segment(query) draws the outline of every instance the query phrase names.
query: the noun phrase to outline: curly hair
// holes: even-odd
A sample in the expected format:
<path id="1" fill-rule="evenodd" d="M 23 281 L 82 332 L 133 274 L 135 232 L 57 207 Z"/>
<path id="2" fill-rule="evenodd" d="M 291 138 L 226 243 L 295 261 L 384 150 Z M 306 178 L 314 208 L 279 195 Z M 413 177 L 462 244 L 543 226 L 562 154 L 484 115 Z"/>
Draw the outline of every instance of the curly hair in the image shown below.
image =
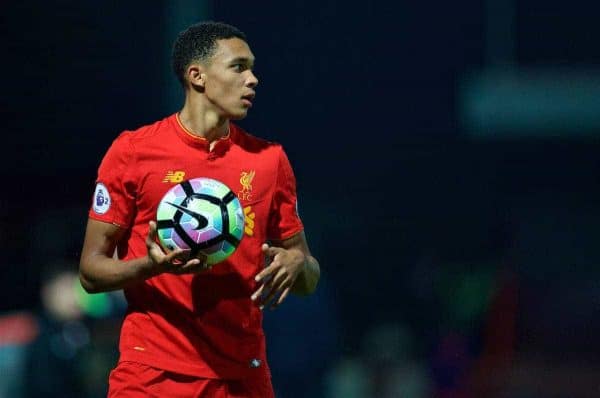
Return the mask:
<path id="1" fill-rule="evenodd" d="M 174 43 L 172 53 L 172 66 L 174 72 L 181 84 L 185 87 L 185 72 L 190 63 L 207 61 L 213 54 L 217 46 L 217 40 L 235 38 L 247 41 L 245 34 L 235 27 L 222 22 L 206 21 L 189 26 L 186 30 L 179 33 Z"/>

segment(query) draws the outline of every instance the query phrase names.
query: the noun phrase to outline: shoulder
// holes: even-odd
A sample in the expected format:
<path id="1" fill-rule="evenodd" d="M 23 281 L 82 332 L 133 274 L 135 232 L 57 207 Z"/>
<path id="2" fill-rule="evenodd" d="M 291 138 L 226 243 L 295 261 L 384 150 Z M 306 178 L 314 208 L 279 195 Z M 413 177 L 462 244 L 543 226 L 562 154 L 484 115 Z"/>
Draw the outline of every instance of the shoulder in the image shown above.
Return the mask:
<path id="1" fill-rule="evenodd" d="M 281 148 L 281 144 L 251 134 L 239 126 L 232 123 L 232 138 L 237 144 L 241 146 L 254 148 L 261 149 L 272 149 Z"/>
<path id="2" fill-rule="evenodd" d="M 131 162 L 136 158 L 136 154 L 142 146 L 145 146 L 158 139 L 151 139 L 156 136 L 160 141 L 161 132 L 165 131 L 169 128 L 168 123 L 168 117 L 150 124 L 139 127 L 133 130 L 124 130 L 113 140 L 104 156 L 105 161 L 110 161 L 114 159 L 119 159 L 123 162 Z"/>
<path id="3" fill-rule="evenodd" d="M 263 164 L 269 165 L 280 172 L 286 175 L 290 175 L 293 173 L 291 164 L 285 149 L 281 143 L 276 142 L 257 137 L 247 132 L 237 125 L 233 125 L 232 134 L 232 138 L 241 149 L 252 156 L 257 156 L 256 160 Z"/>
<path id="4" fill-rule="evenodd" d="M 249 133 L 239 126 L 232 123 L 232 140 L 245 151 L 259 153 L 262 155 L 270 154 L 269 155 L 278 157 L 284 153 L 283 147 L 280 143 L 262 138 Z"/>
<path id="5" fill-rule="evenodd" d="M 122 141 L 127 143 L 132 146 L 159 136 L 163 133 L 172 129 L 170 122 L 171 116 L 169 116 L 150 124 L 143 125 L 133 130 L 125 130 L 119 135 L 115 141 Z"/>
<path id="6" fill-rule="evenodd" d="M 150 124 L 144 125 L 132 130 L 123 130 L 112 142 L 106 154 L 120 154 L 125 157 L 131 158 L 137 151 L 142 150 L 143 152 L 143 147 L 151 146 L 153 142 L 159 142 L 164 141 L 162 138 L 166 132 L 172 128 L 169 122 L 169 117 L 168 117 Z"/>

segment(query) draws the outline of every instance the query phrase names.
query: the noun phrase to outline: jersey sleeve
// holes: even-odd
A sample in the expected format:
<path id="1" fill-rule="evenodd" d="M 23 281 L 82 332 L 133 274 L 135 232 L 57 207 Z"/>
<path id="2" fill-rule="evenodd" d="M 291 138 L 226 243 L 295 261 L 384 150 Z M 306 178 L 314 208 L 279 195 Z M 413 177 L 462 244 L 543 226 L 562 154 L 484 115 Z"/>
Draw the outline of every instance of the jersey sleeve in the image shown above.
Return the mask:
<path id="1" fill-rule="evenodd" d="M 96 182 L 96 186 L 91 207 L 88 214 L 93 219 L 117 225 L 123 228 L 129 227 L 134 215 L 136 191 L 133 173 L 135 169 L 134 160 L 134 152 L 130 142 L 129 133 L 125 132 L 114 140 L 111 146 L 106 153 L 99 167 Z"/>
<path id="2" fill-rule="evenodd" d="M 271 205 L 267 235 L 268 239 L 273 240 L 282 240 L 290 237 L 303 230 L 303 224 L 298 214 L 297 207 L 296 179 L 288 158 L 283 150 L 281 150 L 279 158 L 277 176 Z"/>

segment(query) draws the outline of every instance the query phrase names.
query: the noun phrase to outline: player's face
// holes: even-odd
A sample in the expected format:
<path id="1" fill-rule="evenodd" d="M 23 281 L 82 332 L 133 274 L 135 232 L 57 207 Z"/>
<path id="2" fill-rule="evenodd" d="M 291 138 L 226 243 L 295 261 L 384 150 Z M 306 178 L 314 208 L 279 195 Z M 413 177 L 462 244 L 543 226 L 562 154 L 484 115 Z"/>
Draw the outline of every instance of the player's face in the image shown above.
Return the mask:
<path id="1" fill-rule="evenodd" d="M 258 80 L 252 71 L 255 58 L 246 42 L 237 38 L 217 40 L 217 47 L 214 54 L 205 69 L 205 94 L 207 98 L 215 107 L 220 116 L 233 119 L 240 119 L 245 117 L 253 101 Z"/>

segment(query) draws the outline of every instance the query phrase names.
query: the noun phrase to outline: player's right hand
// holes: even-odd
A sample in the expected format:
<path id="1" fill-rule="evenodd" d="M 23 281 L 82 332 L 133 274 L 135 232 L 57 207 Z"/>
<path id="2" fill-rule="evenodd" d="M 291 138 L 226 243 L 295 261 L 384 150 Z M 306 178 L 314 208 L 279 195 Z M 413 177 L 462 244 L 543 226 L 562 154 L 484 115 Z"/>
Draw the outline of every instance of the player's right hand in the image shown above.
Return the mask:
<path id="1" fill-rule="evenodd" d="M 206 264 L 206 259 L 202 257 L 198 257 L 189 259 L 189 251 L 177 249 L 167 254 L 165 254 L 160 246 L 157 242 L 157 227 L 155 221 L 150 221 L 149 226 L 149 232 L 146 241 L 147 250 L 149 259 L 153 264 L 153 270 L 158 274 L 163 273 L 184 274 L 200 272 L 211 268 L 211 266 Z"/>

